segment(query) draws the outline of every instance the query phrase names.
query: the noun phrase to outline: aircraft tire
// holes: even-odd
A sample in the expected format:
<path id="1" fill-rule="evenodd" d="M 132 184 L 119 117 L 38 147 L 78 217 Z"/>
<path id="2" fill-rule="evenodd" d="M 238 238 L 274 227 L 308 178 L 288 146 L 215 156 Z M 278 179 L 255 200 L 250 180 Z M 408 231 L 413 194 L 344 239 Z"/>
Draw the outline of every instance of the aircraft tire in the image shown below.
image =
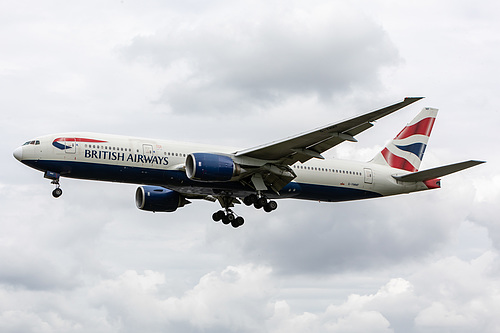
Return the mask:
<path id="1" fill-rule="evenodd" d="M 261 197 L 257 200 L 257 204 L 258 203 L 260 207 L 262 207 L 266 206 L 268 202 L 267 198 L 263 197 Z"/>
<path id="2" fill-rule="evenodd" d="M 62 194 L 62 189 L 58 188 L 57 188 L 53 190 L 52 193 L 53 197 L 56 198 L 60 197 Z"/>
<path id="3" fill-rule="evenodd" d="M 255 194 L 251 194 L 247 196 L 243 199 L 243 201 L 245 205 L 249 206 L 255 203 L 258 199 L 258 198 Z"/>
<path id="4" fill-rule="evenodd" d="M 243 217 L 239 216 L 240 217 L 234 218 L 236 219 L 232 221 L 231 224 L 234 228 L 237 228 L 244 224 L 244 221 Z"/>
<path id="5" fill-rule="evenodd" d="M 224 216 L 224 212 L 222 211 L 218 211 L 216 212 L 212 215 L 212 219 L 216 222 L 221 221 Z"/>

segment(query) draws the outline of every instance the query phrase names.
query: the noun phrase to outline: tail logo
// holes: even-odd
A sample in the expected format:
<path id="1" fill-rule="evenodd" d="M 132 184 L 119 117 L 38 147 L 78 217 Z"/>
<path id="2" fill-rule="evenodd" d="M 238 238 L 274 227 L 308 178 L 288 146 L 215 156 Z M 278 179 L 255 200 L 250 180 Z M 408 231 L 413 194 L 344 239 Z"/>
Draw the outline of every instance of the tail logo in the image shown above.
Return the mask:
<path id="1" fill-rule="evenodd" d="M 394 168 L 405 170 L 412 172 L 418 171 L 421 162 L 426 149 L 427 145 L 435 120 L 437 113 L 437 109 L 426 108 L 409 124 L 383 149 L 381 153 L 387 164 Z"/>

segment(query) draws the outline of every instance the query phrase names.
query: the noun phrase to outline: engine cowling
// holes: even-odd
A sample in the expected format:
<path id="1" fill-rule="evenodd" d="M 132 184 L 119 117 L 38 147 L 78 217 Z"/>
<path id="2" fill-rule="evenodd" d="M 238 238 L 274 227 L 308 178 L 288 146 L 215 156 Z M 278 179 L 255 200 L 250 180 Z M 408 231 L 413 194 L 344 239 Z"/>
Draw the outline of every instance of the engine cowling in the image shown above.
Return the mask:
<path id="1" fill-rule="evenodd" d="M 230 181 L 233 177 L 238 176 L 241 172 L 241 167 L 232 160 L 229 156 L 207 153 L 192 153 L 187 156 L 186 161 L 186 174 L 189 179 L 209 182 L 222 181 Z"/>
<path id="2" fill-rule="evenodd" d="M 180 193 L 158 186 L 142 186 L 137 188 L 135 198 L 137 208 L 143 210 L 157 212 L 172 212 L 188 203 L 189 203 Z"/>

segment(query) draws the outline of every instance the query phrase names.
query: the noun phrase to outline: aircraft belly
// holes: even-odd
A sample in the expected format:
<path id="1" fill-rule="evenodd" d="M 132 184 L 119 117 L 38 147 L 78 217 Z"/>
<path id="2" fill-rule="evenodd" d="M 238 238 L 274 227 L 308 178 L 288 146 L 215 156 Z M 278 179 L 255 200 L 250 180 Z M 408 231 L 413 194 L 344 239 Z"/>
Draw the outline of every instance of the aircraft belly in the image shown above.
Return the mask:
<path id="1" fill-rule="evenodd" d="M 371 198 L 381 197 L 382 195 L 376 192 L 370 191 L 363 189 L 354 188 L 337 186 L 310 184 L 299 183 L 301 190 L 300 194 L 296 197 L 299 199 L 320 201 L 331 202 L 335 202 L 357 200 Z"/>
<path id="2" fill-rule="evenodd" d="M 190 180 L 183 171 L 141 167 L 134 167 L 123 165 L 119 165 L 60 160 L 25 160 L 24 163 L 36 169 L 43 171 L 47 170 L 59 173 L 64 177 L 92 180 L 163 186 L 182 193 L 208 195 L 222 195 L 226 194 L 241 198 L 255 191 L 239 182 L 203 182 Z M 377 197 L 382 195 L 368 190 L 345 187 L 304 183 L 300 182 L 290 182 L 277 194 L 271 191 L 266 191 L 265 195 L 269 198 L 275 199 L 286 198 L 293 198 L 318 201 L 335 202 Z"/>

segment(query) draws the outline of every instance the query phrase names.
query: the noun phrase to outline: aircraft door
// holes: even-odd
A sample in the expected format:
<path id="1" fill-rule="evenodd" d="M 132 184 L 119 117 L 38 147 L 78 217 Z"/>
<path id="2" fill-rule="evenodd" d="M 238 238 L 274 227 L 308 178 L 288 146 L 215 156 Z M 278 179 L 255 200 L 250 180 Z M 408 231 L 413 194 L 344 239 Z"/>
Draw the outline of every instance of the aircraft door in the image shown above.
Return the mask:
<path id="1" fill-rule="evenodd" d="M 147 156 L 149 156 L 153 154 L 153 146 L 150 144 L 143 144 L 143 154 Z"/>
<path id="2" fill-rule="evenodd" d="M 373 183 L 373 174 L 372 169 L 366 168 L 364 170 L 364 181 L 365 185 L 368 184 L 368 185 L 372 185 Z"/>

